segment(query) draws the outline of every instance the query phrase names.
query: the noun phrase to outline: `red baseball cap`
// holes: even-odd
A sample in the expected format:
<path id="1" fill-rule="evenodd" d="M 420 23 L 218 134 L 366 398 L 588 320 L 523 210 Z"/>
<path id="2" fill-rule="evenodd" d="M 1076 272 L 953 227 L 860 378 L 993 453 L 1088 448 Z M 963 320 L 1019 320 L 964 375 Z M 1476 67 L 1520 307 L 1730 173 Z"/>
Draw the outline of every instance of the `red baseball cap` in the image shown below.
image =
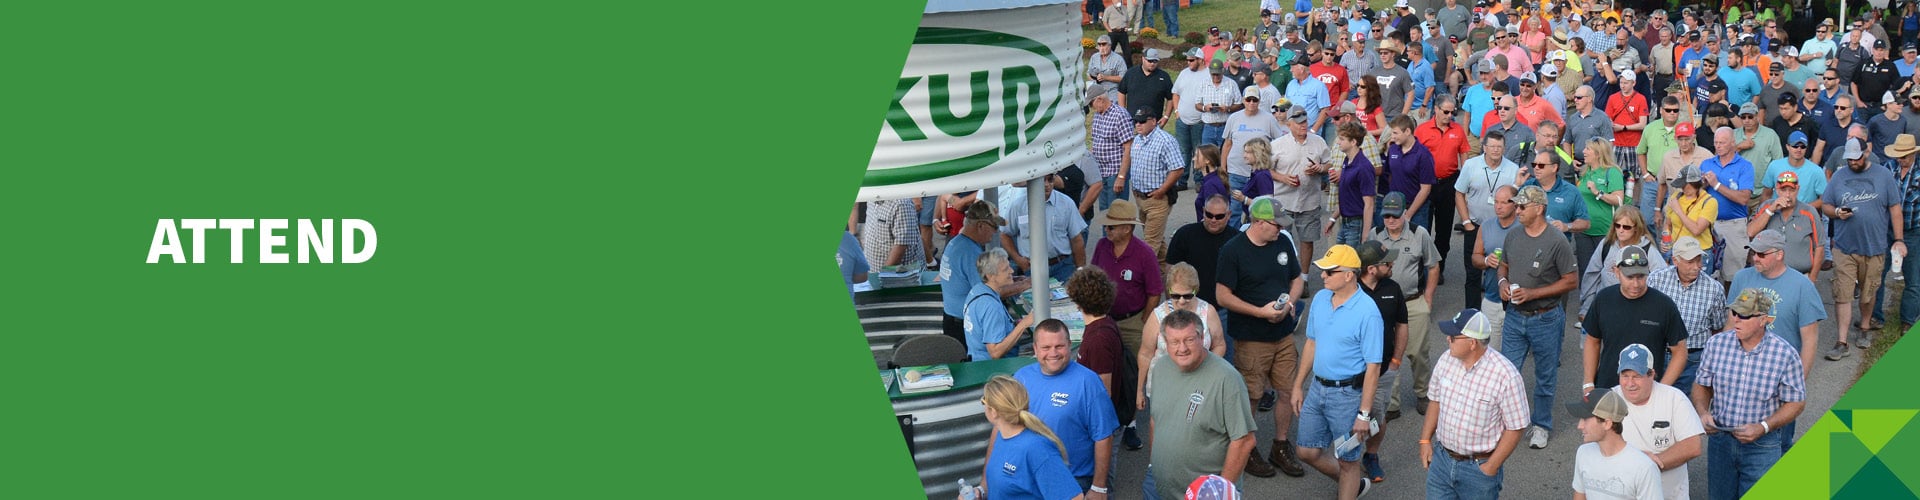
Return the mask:
<path id="1" fill-rule="evenodd" d="M 1674 133 L 1676 137 L 1691 137 L 1695 135 L 1695 129 L 1692 123 L 1683 121 L 1674 127 Z"/>

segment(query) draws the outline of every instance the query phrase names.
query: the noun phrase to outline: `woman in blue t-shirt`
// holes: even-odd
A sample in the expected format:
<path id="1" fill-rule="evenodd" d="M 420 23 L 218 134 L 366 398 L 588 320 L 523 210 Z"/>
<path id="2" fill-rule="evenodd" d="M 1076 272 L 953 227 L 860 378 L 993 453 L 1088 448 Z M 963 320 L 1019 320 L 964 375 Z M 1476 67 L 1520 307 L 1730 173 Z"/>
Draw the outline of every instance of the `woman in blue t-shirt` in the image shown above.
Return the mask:
<path id="1" fill-rule="evenodd" d="M 1028 411 L 1029 397 L 1026 388 L 1014 378 L 1003 374 L 992 377 L 984 387 L 982 400 L 987 418 L 994 427 L 981 485 L 986 499 L 1080 499 L 1084 496 L 1076 479 L 1067 467 L 1065 446 L 1036 415 Z"/>

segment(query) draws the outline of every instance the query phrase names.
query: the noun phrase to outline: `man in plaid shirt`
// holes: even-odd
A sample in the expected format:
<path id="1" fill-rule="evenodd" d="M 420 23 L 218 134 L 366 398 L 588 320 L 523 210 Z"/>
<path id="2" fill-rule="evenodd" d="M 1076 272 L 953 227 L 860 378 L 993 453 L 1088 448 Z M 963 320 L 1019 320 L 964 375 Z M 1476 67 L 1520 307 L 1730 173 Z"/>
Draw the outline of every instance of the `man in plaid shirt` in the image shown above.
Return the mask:
<path id="1" fill-rule="evenodd" d="M 1135 136 L 1120 173 L 1115 179 L 1126 184 L 1144 216 L 1145 230 L 1143 237 L 1158 257 L 1165 254 L 1165 228 L 1174 196 L 1173 185 L 1185 172 L 1185 163 L 1179 152 L 1177 142 L 1173 136 L 1159 127 L 1159 116 L 1150 109 L 1142 109 L 1134 115 Z"/>
<path id="2" fill-rule="evenodd" d="M 1651 273 L 1648 278 L 1648 286 L 1670 297 L 1679 310 L 1687 335 L 1687 364 L 1673 386 L 1682 392 L 1689 394 L 1708 339 L 1712 334 L 1721 330 L 1725 319 L 1725 291 L 1716 280 L 1700 280 L 1704 266 L 1704 250 L 1694 238 L 1677 238 L 1673 243 L 1671 265 Z"/>
<path id="3" fill-rule="evenodd" d="M 1774 304 L 1771 295 L 1760 289 L 1744 289 L 1729 307 L 1733 330 L 1713 336 L 1706 345 L 1692 398 L 1708 436 L 1709 495 L 1713 498 L 1734 498 L 1743 495 L 1783 454 L 1782 445 L 1792 431 L 1781 428 L 1794 421 L 1805 406 L 1805 380 L 1798 351 L 1777 336 L 1769 334 L 1766 327 Z"/>
<path id="4" fill-rule="evenodd" d="M 1127 112 L 1112 102 L 1111 97 L 1098 83 L 1088 86 L 1088 92 L 1091 100 L 1090 109 L 1092 116 L 1091 148 L 1100 176 L 1098 203 L 1098 211 L 1105 211 L 1114 199 L 1128 199 L 1128 190 L 1115 181 L 1130 150 L 1130 143 L 1134 137 Z"/>
<path id="5" fill-rule="evenodd" d="M 1439 361 L 1432 372 L 1428 408 L 1420 436 L 1420 457 L 1428 470 L 1425 489 L 1429 498 L 1497 499 L 1503 480 L 1503 464 L 1516 448 L 1530 420 L 1530 409 L 1522 376 L 1506 357 L 1489 354 L 1488 340 L 1493 332 L 1490 321 L 1476 309 L 1461 310 L 1453 319 L 1439 323 L 1440 330 L 1447 335 L 1447 356 Z"/>

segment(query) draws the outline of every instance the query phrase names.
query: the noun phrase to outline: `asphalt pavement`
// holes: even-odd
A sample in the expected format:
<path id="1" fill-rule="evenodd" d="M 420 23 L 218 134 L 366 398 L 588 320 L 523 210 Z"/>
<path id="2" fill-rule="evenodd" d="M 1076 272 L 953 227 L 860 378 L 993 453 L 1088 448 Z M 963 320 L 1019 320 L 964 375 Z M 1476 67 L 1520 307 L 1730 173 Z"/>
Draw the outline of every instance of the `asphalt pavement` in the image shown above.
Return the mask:
<path id="1" fill-rule="evenodd" d="M 1528 449 L 1523 441 L 1505 463 L 1502 495 L 1508 498 L 1571 498 L 1572 460 L 1582 438 L 1562 408 L 1555 407 L 1555 428 L 1545 449 Z M 1400 387 L 1403 416 L 1385 425 L 1386 438 L 1380 451 L 1386 479 L 1369 493 L 1368 498 L 1424 498 L 1426 470 L 1420 465 L 1417 444 L 1422 417 L 1414 410 L 1410 375 Z M 1797 431 L 1804 434 L 1839 398 L 1853 383 L 1862 356 L 1857 353 L 1838 362 L 1816 359 L 1808 383 L 1808 405 L 1798 419 Z M 1267 479 L 1244 475 L 1241 486 L 1247 498 L 1332 498 L 1337 495 L 1334 481 L 1308 467 L 1306 476 L 1295 478 L 1280 474 Z M 1573 328 L 1570 316 L 1563 342 L 1557 381 L 1555 405 L 1578 398 L 1582 376 L 1580 333 Z M 1456 232 L 1443 284 L 1439 285 L 1431 312 L 1434 320 L 1447 319 L 1463 308 L 1463 274 L 1455 260 L 1463 249 Z M 1139 498 L 1139 484 L 1148 462 L 1148 449 L 1134 451 L 1122 450 L 1117 457 L 1121 478 L 1117 479 L 1114 498 Z M 1828 277 L 1815 284 L 1826 303 L 1829 319 L 1820 323 L 1820 351 L 1833 344 L 1837 335 Z M 1706 498 L 1706 455 L 1689 462 L 1690 484 L 1694 498 Z M 1167 233 L 1194 220 L 1190 191 L 1186 191 L 1171 212 Z M 1264 455 L 1271 447 L 1274 434 L 1272 412 L 1256 413 L 1259 447 Z M 1413 325 L 1425 329 L 1435 359 L 1446 355 L 1442 336 L 1434 325 Z M 1519 367 L 1531 392 L 1534 368 L 1529 364 Z M 1308 294 L 1319 290 L 1319 273 L 1309 273 Z M 1294 336 L 1297 342 L 1304 330 Z"/>

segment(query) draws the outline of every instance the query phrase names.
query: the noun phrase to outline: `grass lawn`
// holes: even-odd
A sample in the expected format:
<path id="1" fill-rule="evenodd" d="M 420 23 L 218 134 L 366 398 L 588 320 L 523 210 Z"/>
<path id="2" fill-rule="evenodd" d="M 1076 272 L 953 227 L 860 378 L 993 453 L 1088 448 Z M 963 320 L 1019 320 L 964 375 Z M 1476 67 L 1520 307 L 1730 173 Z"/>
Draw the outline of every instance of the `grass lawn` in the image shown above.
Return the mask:
<path id="1" fill-rule="evenodd" d="M 1259 0 L 1203 0 L 1203 5 L 1181 9 L 1177 15 L 1182 32 L 1204 32 L 1209 26 L 1218 26 L 1223 30 L 1232 31 L 1236 33 L 1249 32 L 1260 24 L 1258 17 Z M 1096 25 L 1083 26 L 1084 38 L 1094 38 L 1105 32 Z M 1390 0 L 1368 0 L 1368 4 L 1376 10 L 1387 8 L 1394 3 Z M 1160 40 L 1172 44 L 1179 44 L 1178 34 L 1163 34 Z M 1164 31 L 1165 26 L 1157 13 L 1152 13 L 1155 27 Z M 1325 1 L 1315 1 L 1315 6 L 1325 6 Z M 1281 2 L 1291 7 L 1292 2 Z"/>

